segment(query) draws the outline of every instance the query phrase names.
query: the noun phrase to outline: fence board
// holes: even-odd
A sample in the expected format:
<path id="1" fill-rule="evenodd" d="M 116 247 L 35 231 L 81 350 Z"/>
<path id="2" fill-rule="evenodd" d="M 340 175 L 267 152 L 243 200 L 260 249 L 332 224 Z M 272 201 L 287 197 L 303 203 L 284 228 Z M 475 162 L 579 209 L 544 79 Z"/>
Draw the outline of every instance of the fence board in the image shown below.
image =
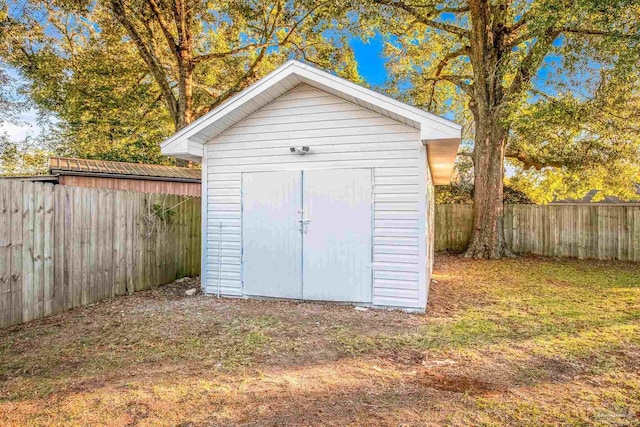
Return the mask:
<path id="1" fill-rule="evenodd" d="M 171 196 L 113 190 L 73 187 L 39 183 L 0 180 L 0 327 L 29 321 L 100 300 L 160 285 L 186 275 L 199 274 L 200 225 L 199 221 L 200 197 Z M 152 207 L 155 203 L 173 211 L 172 220 L 165 224 Z"/>
<path id="2" fill-rule="evenodd" d="M 11 301 L 12 297 L 11 292 L 11 237 L 11 205 L 10 182 L 0 182 L 0 324 L 7 324 L 11 322 Z"/>
<path id="3" fill-rule="evenodd" d="M 570 204 L 566 205 L 504 205 L 503 225 L 505 238 L 508 247 L 515 253 L 528 253 L 549 256 L 560 256 L 607 260 L 640 261 L 640 206 Z M 444 204 L 436 206 L 435 248 L 439 251 L 461 252 L 467 247 L 471 234 L 473 210 L 472 205 L 455 205 Z"/>
<path id="4" fill-rule="evenodd" d="M 54 267 L 53 300 L 53 308 L 51 313 L 58 312 L 64 310 L 67 304 L 65 284 L 65 254 L 66 250 L 65 245 L 69 243 L 65 238 L 65 209 L 55 209 L 55 206 L 64 206 L 65 200 L 67 194 L 64 186 L 56 186 L 54 189 L 54 206 L 52 207 L 54 214 L 53 234 L 54 246 L 52 255 Z"/>
<path id="5" fill-rule="evenodd" d="M 11 295 L 11 308 L 12 312 L 11 319 L 11 325 L 23 322 L 23 288 L 22 284 L 23 280 L 22 262 L 23 250 L 23 183 L 16 181 L 12 181 L 10 190 L 11 198 L 11 257 L 10 262 L 11 266 Z"/>
<path id="6" fill-rule="evenodd" d="M 54 312 L 54 250 L 55 246 L 54 223 L 54 187 L 49 185 L 44 186 L 43 239 L 43 315 L 48 316 Z"/>
<path id="7" fill-rule="evenodd" d="M 22 308 L 23 312 L 22 317 L 24 322 L 31 321 L 34 317 L 34 294 L 36 285 L 34 278 L 33 241 L 35 212 L 35 202 L 34 198 L 36 185 L 31 185 L 24 183 L 23 192 L 22 217 L 23 215 L 22 228 L 23 235 L 22 242 L 22 274 L 23 278 L 22 283 L 23 290 L 22 292 L 23 304 Z"/>

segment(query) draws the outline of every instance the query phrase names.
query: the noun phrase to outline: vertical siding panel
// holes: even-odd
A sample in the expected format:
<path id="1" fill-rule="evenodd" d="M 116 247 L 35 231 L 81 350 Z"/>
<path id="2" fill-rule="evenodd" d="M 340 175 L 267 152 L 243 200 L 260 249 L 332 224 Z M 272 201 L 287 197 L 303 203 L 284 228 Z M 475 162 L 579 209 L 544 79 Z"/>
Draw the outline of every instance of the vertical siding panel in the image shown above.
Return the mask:
<path id="1" fill-rule="evenodd" d="M 68 210 L 65 221 L 69 235 L 71 251 L 68 251 L 67 261 L 69 281 L 68 281 L 70 308 L 80 306 L 82 301 L 83 283 L 83 275 L 82 271 L 84 264 L 84 246 L 82 242 L 84 237 L 84 199 L 83 194 L 80 188 L 69 188 L 68 193 L 71 203 L 67 208 Z"/>
<path id="2" fill-rule="evenodd" d="M 100 212 L 102 207 L 103 201 L 101 200 L 103 196 L 103 190 L 95 187 L 92 191 L 89 197 L 88 219 L 89 223 L 88 245 L 89 267 L 89 285 L 87 295 L 87 303 L 92 303 L 98 299 L 98 293 L 100 276 L 99 265 L 99 251 L 100 247 L 98 241 L 103 238 L 99 233 Z"/>
<path id="3" fill-rule="evenodd" d="M 23 246 L 22 257 L 23 263 L 22 267 L 23 275 L 23 279 L 22 283 L 23 289 L 23 313 L 22 317 L 24 322 L 34 319 L 34 230 L 35 210 L 34 189 L 35 185 L 32 183 L 24 183 L 23 204 Z"/>
<path id="4" fill-rule="evenodd" d="M 640 261 L 640 207 L 631 209 L 632 223 L 630 227 L 631 237 L 631 261 Z"/>
<path id="5" fill-rule="evenodd" d="M 186 276 L 192 272 L 187 273 L 184 263 L 185 256 L 188 252 L 190 248 L 187 244 L 189 237 L 189 231 L 187 228 L 187 219 L 186 221 L 187 209 L 191 203 L 191 199 L 178 205 L 178 211 L 176 214 L 178 217 L 178 227 L 179 231 L 178 233 L 180 241 L 180 246 L 176 253 L 176 263 L 178 264 L 177 275 L 179 277 Z"/>
<path id="6" fill-rule="evenodd" d="M 145 276 L 146 247 L 145 245 L 146 239 L 145 237 L 144 216 L 147 209 L 146 205 L 147 199 L 145 194 L 137 194 L 137 199 L 134 214 L 135 219 L 136 257 L 136 280 L 134 284 L 134 291 L 141 290 L 146 288 L 147 280 Z"/>
<path id="7" fill-rule="evenodd" d="M 54 218 L 53 231 L 55 241 L 53 250 L 54 262 L 53 301 L 53 312 L 57 313 L 66 309 L 65 271 L 66 234 L 65 231 L 65 202 L 64 198 L 66 193 L 64 186 L 58 185 L 53 187 L 53 202 Z"/>
<path id="8" fill-rule="evenodd" d="M 43 229 L 44 233 L 43 237 L 44 241 L 43 256 L 43 282 L 44 316 L 51 315 L 54 311 L 54 254 L 56 238 L 54 230 L 54 184 L 45 184 L 44 189 L 44 225 Z"/>
<path id="9" fill-rule="evenodd" d="M 107 226 L 107 245 L 105 249 L 105 256 L 104 263 L 106 285 L 105 296 L 111 298 L 117 295 L 116 292 L 117 283 L 116 278 L 116 270 L 118 266 L 118 258 L 114 255 L 118 252 L 115 248 L 116 243 L 115 239 L 116 235 L 115 229 L 117 225 L 118 217 L 115 208 L 115 198 L 116 192 L 113 190 L 107 190 L 107 202 L 108 212 L 106 216 Z"/>
<path id="10" fill-rule="evenodd" d="M 185 238 L 186 236 L 184 212 L 185 206 L 188 201 L 186 202 L 179 200 L 175 210 L 176 211 L 175 218 L 176 238 L 176 246 L 174 251 L 174 255 L 176 267 L 176 278 L 185 276 L 184 270 L 182 264 L 182 259 L 183 255 L 187 249 L 185 246 Z"/>
<path id="11" fill-rule="evenodd" d="M 179 267 L 178 260 L 176 256 L 178 250 L 180 250 L 181 238 L 179 223 L 179 212 L 181 198 L 176 196 L 172 196 L 171 199 L 172 212 L 171 237 L 166 243 L 167 247 L 167 252 L 166 257 L 168 265 L 167 281 L 175 280 L 178 276 L 178 271 Z"/>
<path id="12" fill-rule="evenodd" d="M 81 281 L 79 284 L 81 287 L 81 293 L 79 305 L 87 305 L 90 297 L 90 289 L 91 277 L 94 267 L 91 263 L 91 251 L 90 243 L 92 230 L 91 225 L 91 196 L 94 190 L 90 191 L 80 192 L 79 195 L 82 199 L 82 211 L 81 215 L 82 221 L 81 225 L 82 235 L 81 245 L 82 255 L 81 277 Z"/>
<path id="13" fill-rule="evenodd" d="M 113 197 L 114 214 L 113 219 L 113 254 L 112 252 L 113 265 L 112 269 L 113 273 L 113 295 L 124 295 L 126 286 L 126 225 L 125 218 L 126 210 L 125 199 L 126 193 L 120 191 L 116 191 Z"/>
<path id="14" fill-rule="evenodd" d="M 507 248 L 511 249 L 512 245 L 511 233 L 512 229 L 511 209 L 512 205 L 508 204 L 505 204 L 503 214 L 503 235 L 505 240 L 505 244 Z"/>
<path id="15" fill-rule="evenodd" d="M 134 215 L 134 193 L 127 192 L 124 199 L 126 204 L 125 212 L 126 232 L 126 241 L 125 245 L 126 249 L 126 292 L 129 294 L 133 293 L 135 277 L 135 239 L 134 232 L 135 234 L 134 222 L 135 224 Z"/>
<path id="16" fill-rule="evenodd" d="M 17 324 L 23 322 L 23 307 L 24 301 L 23 288 L 24 274 L 23 265 L 24 237 L 23 233 L 24 205 L 24 182 L 12 181 L 11 186 L 11 257 L 10 261 L 11 265 L 11 324 Z"/>
<path id="17" fill-rule="evenodd" d="M 44 313 L 44 248 L 45 244 L 44 233 L 44 190 L 45 184 L 38 182 L 33 184 L 34 188 L 34 212 L 33 243 L 32 255 L 33 263 L 33 319 L 42 318 Z"/>
<path id="18" fill-rule="evenodd" d="M 157 270 L 157 279 L 153 286 L 156 286 L 165 283 L 166 277 L 166 261 L 165 254 L 166 248 L 165 241 L 170 232 L 170 225 L 165 221 L 159 221 L 158 233 L 156 239 L 155 263 Z M 158 197 L 161 201 L 162 210 L 167 210 L 170 206 L 169 196 L 165 194 L 165 195 Z"/>
<path id="19" fill-rule="evenodd" d="M 0 180 L 0 328 L 11 324 L 12 318 L 11 302 L 12 298 L 11 261 L 11 185 L 11 181 L 4 181 Z"/>
<path id="20" fill-rule="evenodd" d="M 105 285 L 103 281 L 104 277 L 103 265 L 104 259 L 104 246 L 106 245 L 105 220 L 106 209 L 105 196 L 107 190 L 102 188 L 96 188 L 95 201 L 93 205 L 92 213 L 91 251 L 93 258 L 92 279 L 91 291 L 88 302 L 92 303 L 103 298 L 103 293 Z"/>

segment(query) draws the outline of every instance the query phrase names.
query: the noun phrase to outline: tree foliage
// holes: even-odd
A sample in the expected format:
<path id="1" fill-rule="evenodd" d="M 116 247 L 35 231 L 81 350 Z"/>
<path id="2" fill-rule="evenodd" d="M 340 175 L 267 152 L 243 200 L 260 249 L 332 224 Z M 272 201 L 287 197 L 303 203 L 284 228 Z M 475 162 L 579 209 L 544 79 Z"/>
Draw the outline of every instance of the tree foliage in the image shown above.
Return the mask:
<path id="1" fill-rule="evenodd" d="M 637 75 L 618 75 L 602 71 L 592 97 L 582 98 L 575 93 L 567 92 L 551 97 L 543 94 L 535 101 L 520 109 L 519 114 L 512 127 L 513 133 L 509 148 L 514 153 L 516 173 L 507 182 L 527 193 L 539 204 L 568 198 L 579 199 L 592 190 L 598 190 L 595 202 L 611 195 L 623 200 L 636 199 L 636 183 L 640 183 L 640 120 L 640 80 Z M 524 161 L 517 161 L 521 152 Z"/>
<path id="2" fill-rule="evenodd" d="M 47 128 L 48 138 L 57 140 L 56 154 L 89 158 L 100 158 L 110 160 L 157 163 L 171 161 L 160 155 L 159 142 L 172 131 L 169 118 L 164 110 L 155 84 L 148 76 L 134 48 L 128 43 L 123 42 L 124 34 L 104 10 L 97 8 L 87 15 L 78 14 L 75 10 L 58 7 L 56 3 L 26 2 L 18 15 L 10 18 L 11 36 L 7 38 L 6 60 L 19 70 L 27 83 L 26 94 L 43 113 L 53 115 L 53 125 Z"/>
<path id="3" fill-rule="evenodd" d="M 0 176 L 15 175 L 29 175 L 46 174 L 48 167 L 48 160 L 50 153 L 42 144 L 28 138 L 20 143 L 11 141 L 6 134 L 0 134 Z"/>
<path id="4" fill-rule="evenodd" d="M 325 67 L 329 67 L 356 81 L 360 80 L 352 53 L 338 30 L 349 21 L 334 19 L 345 9 L 338 2 L 242 0 L 219 1 L 111 0 L 91 2 L 79 0 L 30 0 L 18 12 L 10 13 L 11 36 L 7 40 L 6 59 L 20 70 L 29 83 L 28 94 L 40 108 L 53 113 L 58 121 L 57 135 L 63 154 L 123 161 L 172 162 L 160 155 L 159 142 L 275 68 L 293 55 Z"/>
<path id="5" fill-rule="evenodd" d="M 439 204 L 472 204 L 474 199 L 473 166 L 471 159 L 468 152 L 464 152 L 459 157 L 455 167 L 454 178 L 450 185 L 435 186 L 435 202 Z M 505 185 L 503 193 L 503 203 L 520 204 L 528 204 L 533 203 L 532 199 L 522 190 L 510 185 Z"/>
<path id="6" fill-rule="evenodd" d="M 237 0 L 215 1 L 188 0 L 109 0 L 105 5 L 125 30 L 160 89 L 176 129 L 180 129 L 273 69 L 291 55 L 299 56 L 311 62 L 340 71 L 348 77 L 358 80 L 353 56 L 342 38 L 329 35 L 329 30 L 335 31 L 342 25 L 335 19 L 344 7 L 337 1 L 296 0 Z"/>
<path id="7" fill-rule="evenodd" d="M 640 38 L 640 4 L 631 0 L 583 0 L 579 1 L 539 0 L 522 2 L 507 0 L 369 0 L 363 2 L 369 25 L 376 25 L 387 38 L 386 52 L 389 56 L 395 91 L 404 91 L 406 98 L 417 105 L 440 114 L 454 108 L 458 120 L 466 124 L 467 136 L 473 137 L 474 189 L 474 231 L 467 255 L 475 257 L 500 257 L 507 254 L 500 226 L 501 222 L 505 156 L 513 159 L 522 171 L 534 166 L 575 174 L 580 168 L 572 168 L 572 164 L 585 165 L 580 156 L 601 157 L 603 150 L 587 149 L 583 132 L 573 133 L 567 142 L 572 148 L 548 140 L 552 135 L 572 130 L 575 126 L 570 121 L 571 114 L 553 115 L 553 101 L 565 105 L 572 95 L 587 109 L 585 98 L 595 98 L 595 92 L 577 94 L 570 79 L 584 81 L 594 68 L 602 69 L 602 88 L 625 82 L 638 71 L 637 61 Z M 612 153 L 637 153 L 637 143 L 629 140 L 592 113 L 594 127 L 600 122 L 609 136 L 593 133 L 588 139 L 608 148 L 607 161 L 619 161 L 618 168 L 626 170 L 624 156 Z M 545 132 L 525 128 L 541 126 L 530 119 L 536 114 L 547 118 Z M 563 153 L 572 152 L 572 163 L 557 165 L 552 161 L 558 157 L 568 158 Z M 629 148 L 619 150 L 610 143 L 617 138 L 624 139 Z M 550 74 L 544 82 L 540 77 L 543 67 Z M 563 65 L 555 67 L 548 61 L 555 57 Z M 564 85 L 567 92 L 559 91 Z"/>

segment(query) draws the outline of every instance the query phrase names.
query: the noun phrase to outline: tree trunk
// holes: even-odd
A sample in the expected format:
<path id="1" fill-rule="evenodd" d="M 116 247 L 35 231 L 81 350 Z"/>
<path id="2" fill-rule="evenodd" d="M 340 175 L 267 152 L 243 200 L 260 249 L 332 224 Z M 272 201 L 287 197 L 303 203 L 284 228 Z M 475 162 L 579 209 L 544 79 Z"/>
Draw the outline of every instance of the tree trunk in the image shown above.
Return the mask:
<path id="1" fill-rule="evenodd" d="M 474 185 L 474 210 L 472 236 L 469 246 L 464 256 L 468 258 L 481 258 L 496 259 L 513 256 L 505 244 L 502 219 L 503 215 L 503 175 L 504 149 L 508 130 L 499 125 L 498 120 L 492 115 L 481 115 L 485 117 L 476 117 L 476 124 L 474 158 Z"/>

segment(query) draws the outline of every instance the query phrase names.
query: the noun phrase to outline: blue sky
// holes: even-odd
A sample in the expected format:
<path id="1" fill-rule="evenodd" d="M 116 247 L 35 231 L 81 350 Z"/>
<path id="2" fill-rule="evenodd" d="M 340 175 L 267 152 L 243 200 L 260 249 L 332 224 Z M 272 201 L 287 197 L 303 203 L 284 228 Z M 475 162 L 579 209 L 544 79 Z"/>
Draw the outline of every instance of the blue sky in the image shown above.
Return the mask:
<path id="1" fill-rule="evenodd" d="M 389 77 L 385 68 L 385 60 L 383 57 L 383 40 L 381 35 L 377 34 L 374 38 L 370 39 L 368 42 L 364 42 L 358 38 L 353 38 L 349 41 L 353 49 L 358 63 L 358 68 L 359 72 L 368 83 L 373 87 L 382 85 L 387 81 Z"/>

